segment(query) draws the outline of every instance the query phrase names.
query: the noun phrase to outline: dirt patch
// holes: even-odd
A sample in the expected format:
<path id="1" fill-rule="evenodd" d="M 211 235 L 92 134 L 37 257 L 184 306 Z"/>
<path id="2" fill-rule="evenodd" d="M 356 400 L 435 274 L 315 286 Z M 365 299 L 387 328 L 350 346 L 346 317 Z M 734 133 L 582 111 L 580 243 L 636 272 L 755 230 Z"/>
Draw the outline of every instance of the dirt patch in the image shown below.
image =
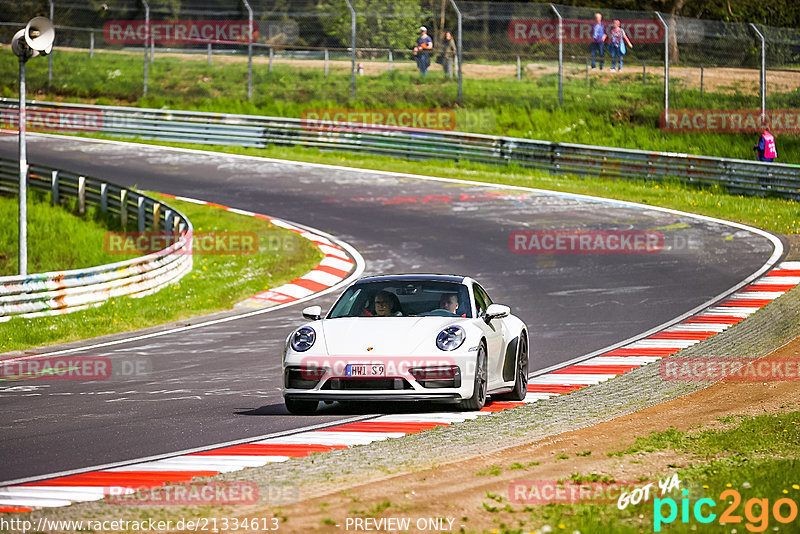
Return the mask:
<path id="1" fill-rule="evenodd" d="M 419 531 L 412 527 L 419 518 L 455 518 L 453 529 L 479 530 L 496 528 L 497 522 L 514 524 L 513 515 L 503 511 L 489 513 L 484 508 L 488 495 L 496 495 L 508 500 L 510 483 L 524 480 L 551 481 L 568 478 L 572 473 L 608 475 L 618 481 L 652 480 L 687 465 L 692 458 L 669 451 L 659 451 L 634 457 L 609 457 L 606 453 L 620 451 L 630 446 L 636 437 L 671 428 L 686 430 L 702 425 L 704 429 L 723 428 L 718 417 L 730 415 L 754 415 L 799 410 L 800 404 L 800 382 L 721 382 L 686 396 L 590 427 L 448 465 L 446 457 L 442 459 L 443 465 L 437 468 L 389 478 L 283 508 L 279 514 L 290 519 L 280 527 L 283 532 L 342 532 L 347 517 L 411 517 L 411 532 Z M 800 354 L 800 337 L 769 354 L 765 359 L 798 358 Z"/>

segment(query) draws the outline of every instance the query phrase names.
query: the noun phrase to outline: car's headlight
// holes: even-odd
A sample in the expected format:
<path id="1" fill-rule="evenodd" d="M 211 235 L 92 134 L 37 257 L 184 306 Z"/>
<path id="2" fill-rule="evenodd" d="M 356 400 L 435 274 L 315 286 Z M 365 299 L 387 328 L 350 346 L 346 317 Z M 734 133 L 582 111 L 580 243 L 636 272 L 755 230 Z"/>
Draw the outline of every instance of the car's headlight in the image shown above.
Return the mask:
<path id="1" fill-rule="evenodd" d="M 445 351 L 451 351 L 457 349 L 464 343 L 466 336 L 464 329 L 459 326 L 450 326 L 441 331 L 437 336 L 436 340 L 436 344 L 439 349 Z"/>
<path id="2" fill-rule="evenodd" d="M 294 351 L 299 352 L 304 352 L 308 350 L 313 346 L 316 339 L 316 334 L 313 328 L 306 326 L 300 328 L 291 335 L 291 346 Z"/>

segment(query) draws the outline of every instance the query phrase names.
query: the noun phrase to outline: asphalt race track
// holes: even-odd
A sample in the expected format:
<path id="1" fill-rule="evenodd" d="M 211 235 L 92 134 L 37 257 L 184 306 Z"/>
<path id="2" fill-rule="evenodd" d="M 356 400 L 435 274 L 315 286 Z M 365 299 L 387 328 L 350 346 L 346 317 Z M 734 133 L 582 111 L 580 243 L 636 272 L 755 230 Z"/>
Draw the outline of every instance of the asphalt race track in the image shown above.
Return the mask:
<path id="1" fill-rule="evenodd" d="M 502 190 L 497 188 L 228 156 L 223 154 L 175 151 L 151 146 L 114 144 L 29 136 L 28 160 L 99 177 L 124 185 L 202 199 L 278 217 L 326 231 L 354 246 L 366 259 L 366 273 L 433 272 L 468 274 L 481 281 L 495 301 L 506 304 L 530 326 L 533 371 L 587 354 L 653 328 L 721 294 L 757 270 L 772 254 L 773 246 L 767 238 L 711 221 L 646 208 L 555 194 Z M 288 331 L 301 323 L 300 304 L 280 311 L 81 353 L 115 359 L 136 357 L 146 360 L 151 370 L 148 376 L 102 381 L 1 382 L 0 387 L 0 482 L 167 453 L 354 417 L 334 406 L 321 415 L 306 417 L 290 416 L 284 409 L 280 389 L 280 354 Z M 670 249 L 649 254 L 516 254 L 509 247 L 510 232 L 536 229 L 661 230 Z M 17 145 L 15 135 L 0 137 L 0 157 L 16 158 Z M 317 299 L 325 310 L 332 303 L 333 295 Z"/>

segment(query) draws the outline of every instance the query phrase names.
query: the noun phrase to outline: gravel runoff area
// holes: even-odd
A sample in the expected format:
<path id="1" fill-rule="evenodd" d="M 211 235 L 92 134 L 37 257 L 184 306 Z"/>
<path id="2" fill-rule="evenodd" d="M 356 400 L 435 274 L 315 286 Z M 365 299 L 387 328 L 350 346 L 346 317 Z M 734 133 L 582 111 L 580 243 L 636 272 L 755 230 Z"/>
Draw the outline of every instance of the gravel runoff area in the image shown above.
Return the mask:
<path id="1" fill-rule="evenodd" d="M 658 361 L 589 388 L 471 420 L 403 437 L 310 456 L 217 476 L 214 480 L 242 480 L 258 483 L 260 499 L 255 505 L 190 507 L 110 506 L 101 501 L 48 510 L 46 514 L 50 519 L 85 519 L 90 518 L 141 519 L 145 513 L 147 518 L 262 516 L 272 514 L 281 517 L 280 506 L 329 494 L 396 475 L 430 468 L 540 440 L 568 431 L 583 428 L 685 395 L 708 386 L 711 382 L 683 382 L 662 380 Z M 669 357 L 673 359 L 722 357 L 750 360 L 766 355 L 800 334 L 800 285 L 730 329 Z M 798 259 L 797 242 L 788 259 Z M 291 531 L 291 518 L 285 528 Z"/>

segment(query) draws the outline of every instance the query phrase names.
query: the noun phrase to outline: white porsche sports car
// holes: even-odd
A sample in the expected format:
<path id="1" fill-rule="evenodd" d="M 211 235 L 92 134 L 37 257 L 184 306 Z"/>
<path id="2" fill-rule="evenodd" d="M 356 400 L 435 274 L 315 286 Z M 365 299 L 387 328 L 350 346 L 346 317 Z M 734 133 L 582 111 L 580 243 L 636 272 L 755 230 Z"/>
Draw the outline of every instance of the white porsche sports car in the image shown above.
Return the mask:
<path id="1" fill-rule="evenodd" d="M 464 410 L 480 410 L 484 405 L 488 394 L 507 400 L 522 400 L 526 395 L 529 364 L 529 339 L 526 325 L 510 313 L 509 307 L 493 303 L 486 292 L 477 282 L 463 275 L 377 275 L 360 279 L 347 288 L 323 319 L 320 306 L 307 307 L 302 313 L 310 322 L 293 331 L 287 339 L 283 358 L 284 400 L 290 413 L 309 414 L 317 409 L 319 401 L 381 401 L 420 400 L 456 403 Z"/>

